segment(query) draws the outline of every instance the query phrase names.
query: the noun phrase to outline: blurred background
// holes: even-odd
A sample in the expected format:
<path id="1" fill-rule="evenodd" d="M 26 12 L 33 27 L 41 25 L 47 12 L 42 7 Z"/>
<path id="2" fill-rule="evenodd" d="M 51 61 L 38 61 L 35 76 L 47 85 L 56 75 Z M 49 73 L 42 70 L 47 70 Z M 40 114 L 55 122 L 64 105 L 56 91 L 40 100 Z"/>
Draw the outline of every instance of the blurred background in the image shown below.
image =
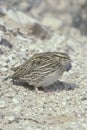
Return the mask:
<path id="1" fill-rule="evenodd" d="M 55 19 L 55 20 L 59 22 L 59 20 L 63 22 L 62 23 L 63 28 L 66 27 L 74 27 L 78 29 L 83 35 L 87 35 L 87 0 L 0 0 L 0 13 L 3 10 L 8 10 L 10 9 L 15 11 L 16 10 L 21 11 L 32 16 L 33 17 L 41 21 L 46 24 L 46 23 L 50 22 L 51 24 L 51 21 Z M 49 23 L 48 25 L 50 25 Z M 56 26 L 55 24 L 54 26 Z"/>

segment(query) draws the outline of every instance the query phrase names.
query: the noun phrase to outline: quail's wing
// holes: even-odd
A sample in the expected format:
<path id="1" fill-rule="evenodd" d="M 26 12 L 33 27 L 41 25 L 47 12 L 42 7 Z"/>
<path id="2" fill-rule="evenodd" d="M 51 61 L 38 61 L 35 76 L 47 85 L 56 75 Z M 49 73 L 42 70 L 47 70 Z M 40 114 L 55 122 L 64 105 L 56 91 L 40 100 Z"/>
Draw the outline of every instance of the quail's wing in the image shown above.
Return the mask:
<path id="1" fill-rule="evenodd" d="M 51 62 L 53 63 L 49 62 L 51 63 L 45 64 L 43 66 L 39 65 L 37 67 L 33 68 L 30 74 L 26 73 L 24 76 L 25 79 L 29 82 L 33 83 L 38 82 L 38 83 L 44 80 L 44 78 L 47 78 L 45 77 L 55 72 L 55 70 L 58 74 L 58 76 L 59 78 L 64 71 L 65 71 L 63 67 L 60 63 L 56 62 L 55 63 Z"/>
<path id="2" fill-rule="evenodd" d="M 27 65 L 31 64 L 32 68 L 45 65 L 46 64 L 48 63 L 46 62 L 50 62 L 50 58 L 49 53 L 51 52 L 47 52 L 47 53 L 44 54 L 44 53 L 37 54 L 32 56 L 33 57 L 29 57 L 31 58 L 24 63 L 23 64 L 16 67 L 11 68 L 11 70 L 15 72 L 23 68 L 26 68 L 27 66 Z M 44 61 L 45 61 L 45 62 L 44 63 Z"/>
<path id="3" fill-rule="evenodd" d="M 43 79 L 43 75 L 45 77 L 47 75 L 57 70 L 59 74 L 60 73 L 63 73 L 64 71 L 64 69 L 62 65 L 59 61 L 56 61 L 56 59 L 51 57 L 48 55 L 42 55 L 38 54 L 34 56 L 33 56 L 27 61 L 23 64 L 15 68 L 14 67 L 15 72 L 12 76 L 13 79 L 20 78 L 27 78 L 28 75 L 28 78 L 33 79 L 33 77 L 39 77 L 39 74 Z"/>

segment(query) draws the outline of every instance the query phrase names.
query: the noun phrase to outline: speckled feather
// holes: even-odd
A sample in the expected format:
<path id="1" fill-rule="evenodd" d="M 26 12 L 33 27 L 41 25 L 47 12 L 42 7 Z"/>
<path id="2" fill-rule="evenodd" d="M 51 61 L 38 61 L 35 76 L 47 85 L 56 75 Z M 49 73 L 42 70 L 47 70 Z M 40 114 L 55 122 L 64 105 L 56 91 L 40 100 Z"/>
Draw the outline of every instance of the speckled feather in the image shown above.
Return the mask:
<path id="1" fill-rule="evenodd" d="M 34 85 L 35 87 L 44 86 L 42 87 L 47 86 L 57 81 L 60 76 L 66 71 L 70 70 L 71 66 L 71 62 L 70 58 L 67 54 L 55 52 L 47 52 L 43 53 L 40 53 L 33 56 L 28 60 L 24 63 L 21 65 L 17 67 L 11 69 L 14 71 L 14 74 L 11 76 L 13 80 L 18 80 L 26 82 L 30 85 Z"/>

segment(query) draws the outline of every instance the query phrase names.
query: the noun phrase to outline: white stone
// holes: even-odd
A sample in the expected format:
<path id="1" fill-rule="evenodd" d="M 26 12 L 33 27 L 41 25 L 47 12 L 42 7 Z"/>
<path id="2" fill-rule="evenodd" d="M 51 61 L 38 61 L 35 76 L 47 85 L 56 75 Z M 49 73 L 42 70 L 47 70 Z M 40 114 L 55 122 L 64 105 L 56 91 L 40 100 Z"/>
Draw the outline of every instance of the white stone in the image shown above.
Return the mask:
<path id="1" fill-rule="evenodd" d="M 8 68 L 4 67 L 3 67 L 1 68 L 0 69 L 3 73 L 4 72 L 8 70 Z"/>
<path id="2" fill-rule="evenodd" d="M 4 108 L 6 105 L 5 101 L 0 101 L 0 108 Z"/>
<path id="3" fill-rule="evenodd" d="M 10 121 L 14 121 L 15 117 L 14 119 L 14 116 L 6 116 L 5 118 L 9 120 Z"/>
<path id="4" fill-rule="evenodd" d="M 66 105 L 66 102 L 62 102 L 62 105 Z"/>
<path id="5" fill-rule="evenodd" d="M 21 106 L 15 106 L 13 110 L 15 113 L 19 113 L 21 110 Z"/>
<path id="6" fill-rule="evenodd" d="M 7 63 L 5 61 L 0 61 L 0 65 L 5 66 L 3 67 L 7 66 Z"/>
<path id="7" fill-rule="evenodd" d="M 87 100 L 82 102 L 84 103 L 82 104 L 87 105 Z"/>
<path id="8" fill-rule="evenodd" d="M 15 104 L 19 103 L 19 101 L 14 97 L 12 100 Z"/>
<path id="9" fill-rule="evenodd" d="M 33 130 L 35 129 L 29 126 L 25 129 L 28 130 Z"/>

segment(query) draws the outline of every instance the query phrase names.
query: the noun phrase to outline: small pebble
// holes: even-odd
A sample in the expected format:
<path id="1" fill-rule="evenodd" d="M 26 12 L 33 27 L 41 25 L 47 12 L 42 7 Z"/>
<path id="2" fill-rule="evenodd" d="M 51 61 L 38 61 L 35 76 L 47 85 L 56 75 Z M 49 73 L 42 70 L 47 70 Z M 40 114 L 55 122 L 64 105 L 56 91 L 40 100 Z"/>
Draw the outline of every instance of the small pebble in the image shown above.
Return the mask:
<path id="1" fill-rule="evenodd" d="M 4 53 L 0 47 L 0 54 L 3 54 Z"/>
<path id="2" fill-rule="evenodd" d="M 83 104 L 86 105 L 87 105 L 87 100 L 83 101 Z"/>
<path id="3" fill-rule="evenodd" d="M 3 67 L 7 66 L 7 63 L 5 61 L 0 61 L 0 65 L 5 66 Z"/>
<path id="4" fill-rule="evenodd" d="M 19 103 L 19 101 L 14 97 L 12 100 L 15 104 Z"/>
<path id="5" fill-rule="evenodd" d="M 66 102 L 62 102 L 62 105 L 66 105 Z"/>
<path id="6" fill-rule="evenodd" d="M 6 47 L 12 48 L 12 44 L 7 40 L 8 39 L 2 38 L 0 44 L 1 45 L 8 46 Z"/>
<path id="7" fill-rule="evenodd" d="M 2 67 L 4 68 L 0 68 L 2 72 L 4 72 L 8 70 L 8 68 Z"/>
<path id="8" fill-rule="evenodd" d="M 10 121 L 14 121 L 15 120 L 14 116 L 6 116 L 5 118 L 9 120 Z"/>
<path id="9" fill-rule="evenodd" d="M 6 104 L 5 101 L 0 101 L 0 108 L 5 108 Z"/>
<path id="10" fill-rule="evenodd" d="M 15 106 L 13 110 L 15 113 L 19 113 L 21 110 L 21 106 Z"/>
<path id="11" fill-rule="evenodd" d="M 33 130 L 35 129 L 28 126 L 26 129 L 27 130 Z"/>

